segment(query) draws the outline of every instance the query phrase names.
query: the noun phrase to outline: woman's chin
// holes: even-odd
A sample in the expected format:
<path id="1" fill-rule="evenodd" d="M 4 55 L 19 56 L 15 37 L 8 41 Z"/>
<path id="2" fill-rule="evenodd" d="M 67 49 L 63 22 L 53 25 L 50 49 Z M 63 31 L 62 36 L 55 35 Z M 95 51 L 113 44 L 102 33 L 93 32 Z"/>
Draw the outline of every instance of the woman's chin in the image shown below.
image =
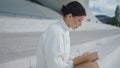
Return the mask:
<path id="1" fill-rule="evenodd" d="M 70 28 L 72 28 L 72 30 L 75 30 L 79 27 L 75 26 Z"/>
<path id="2" fill-rule="evenodd" d="M 72 30 L 76 30 L 78 28 L 72 28 Z"/>

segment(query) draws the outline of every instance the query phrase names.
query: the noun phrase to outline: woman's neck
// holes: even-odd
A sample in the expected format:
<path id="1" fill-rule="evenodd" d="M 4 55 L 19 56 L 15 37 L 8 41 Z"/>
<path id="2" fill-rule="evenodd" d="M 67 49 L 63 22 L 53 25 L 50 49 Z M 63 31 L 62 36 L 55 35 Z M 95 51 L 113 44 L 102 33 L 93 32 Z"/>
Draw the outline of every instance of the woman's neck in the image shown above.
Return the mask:
<path id="1" fill-rule="evenodd" d="M 70 27 L 69 24 L 69 23 L 65 17 L 63 19 L 65 23 L 68 27 Z"/>

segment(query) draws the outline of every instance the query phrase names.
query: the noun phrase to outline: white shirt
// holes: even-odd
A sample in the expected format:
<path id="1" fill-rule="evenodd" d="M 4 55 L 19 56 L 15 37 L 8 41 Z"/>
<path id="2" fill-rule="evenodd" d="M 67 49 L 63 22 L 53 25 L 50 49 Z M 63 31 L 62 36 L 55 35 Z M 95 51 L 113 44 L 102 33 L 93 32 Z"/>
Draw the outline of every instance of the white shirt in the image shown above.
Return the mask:
<path id="1" fill-rule="evenodd" d="M 74 61 L 70 60 L 70 41 L 69 32 L 69 28 L 65 23 L 63 19 L 60 20 L 60 21 L 56 23 L 49 26 L 43 33 L 40 39 L 41 39 L 40 41 L 40 45 L 38 46 L 37 53 L 37 68 L 73 68 L 73 62 Z"/>

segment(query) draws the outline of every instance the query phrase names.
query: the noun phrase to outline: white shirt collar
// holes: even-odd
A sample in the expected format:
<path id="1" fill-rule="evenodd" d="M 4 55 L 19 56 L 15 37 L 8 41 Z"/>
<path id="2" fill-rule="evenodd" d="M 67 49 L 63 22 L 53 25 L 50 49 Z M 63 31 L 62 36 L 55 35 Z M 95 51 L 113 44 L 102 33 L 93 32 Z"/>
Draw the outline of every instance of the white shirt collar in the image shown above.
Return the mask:
<path id="1" fill-rule="evenodd" d="M 65 32 L 69 31 L 70 29 L 66 24 L 64 20 L 62 18 L 60 21 L 61 26 L 64 28 Z"/>

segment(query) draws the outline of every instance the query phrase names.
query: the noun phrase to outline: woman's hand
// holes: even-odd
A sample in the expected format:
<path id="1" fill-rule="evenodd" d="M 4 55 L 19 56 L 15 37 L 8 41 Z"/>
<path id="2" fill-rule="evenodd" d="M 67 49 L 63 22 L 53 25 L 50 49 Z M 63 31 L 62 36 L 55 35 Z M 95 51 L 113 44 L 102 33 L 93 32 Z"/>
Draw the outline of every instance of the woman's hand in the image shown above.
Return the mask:
<path id="1" fill-rule="evenodd" d="M 90 52 L 85 52 L 83 55 L 79 56 L 77 56 L 77 57 L 73 59 L 74 66 L 75 66 L 82 63 L 87 62 L 91 62 L 96 60 L 97 57 L 98 59 L 98 52 L 88 53 Z"/>

